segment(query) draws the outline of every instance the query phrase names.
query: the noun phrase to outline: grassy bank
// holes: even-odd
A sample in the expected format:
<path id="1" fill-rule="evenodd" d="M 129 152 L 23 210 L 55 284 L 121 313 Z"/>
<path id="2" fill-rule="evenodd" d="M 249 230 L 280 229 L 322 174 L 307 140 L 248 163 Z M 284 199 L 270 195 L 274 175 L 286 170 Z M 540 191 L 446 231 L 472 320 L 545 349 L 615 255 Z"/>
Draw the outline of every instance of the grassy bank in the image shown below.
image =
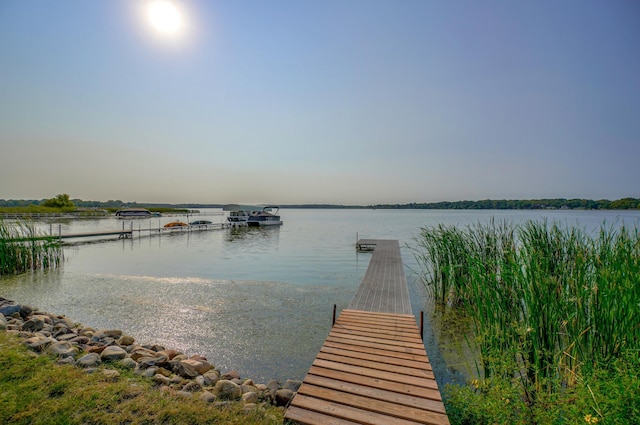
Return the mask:
<path id="1" fill-rule="evenodd" d="M 40 269 L 54 268 L 58 266 L 62 260 L 63 256 L 63 252 L 59 240 L 51 237 L 46 237 L 37 234 L 34 227 L 26 223 L 8 223 L 0 219 L 0 276 L 5 275 Z"/>
<path id="2" fill-rule="evenodd" d="M 463 423 L 481 423 L 504 422 L 499 415 L 491 420 L 487 415 L 487 406 L 495 405 L 495 414 L 509 399 L 520 415 L 505 422 L 541 423 L 601 421 L 628 423 L 630 417 L 640 423 L 638 410 L 624 408 L 626 399 L 640 406 L 640 388 L 625 379 L 629 374 L 637 376 L 640 345 L 640 238 L 637 229 L 602 227 L 598 236 L 592 237 L 580 229 L 541 222 L 530 221 L 518 226 L 505 222 L 473 225 L 463 228 L 443 225 L 422 229 L 415 255 L 421 266 L 425 283 L 438 303 L 464 312 L 474 323 L 474 334 L 468 338 L 481 354 L 476 363 L 478 379 L 466 389 L 452 389 L 450 402 L 454 411 L 466 411 Z M 568 401 L 560 410 L 553 410 L 560 400 Z M 477 413 L 470 413 L 471 406 L 484 406 Z M 595 394 L 600 387 L 602 394 Z"/>
<path id="3" fill-rule="evenodd" d="M 284 416 L 279 408 L 268 406 L 256 410 L 244 412 L 242 403 L 236 403 L 226 408 L 220 408 L 196 399 L 192 400 L 163 393 L 153 387 L 151 380 L 139 376 L 126 369 L 120 369 L 114 364 L 106 365 L 111 369 L 117 369 L 120 375 L 117 379 L 109 378 L 100 371 L 91 374 L 72 366 L 57 365 L 52 358 L 44 355 L 37 356 L 21 345 L 18 338 L 5 332 L 0 332 L 0 418 L 0 423 L 23 424 L 207 424 L 213 423 L 258 425 L 281 424 Z"/>

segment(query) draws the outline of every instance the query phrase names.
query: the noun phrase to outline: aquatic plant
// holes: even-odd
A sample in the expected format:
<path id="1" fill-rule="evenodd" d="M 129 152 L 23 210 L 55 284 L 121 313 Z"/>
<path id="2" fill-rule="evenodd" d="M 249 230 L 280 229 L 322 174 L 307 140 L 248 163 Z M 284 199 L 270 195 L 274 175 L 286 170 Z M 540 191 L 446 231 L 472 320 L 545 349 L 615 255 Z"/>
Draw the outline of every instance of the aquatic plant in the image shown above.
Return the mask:
<path id="1" fill-rule="evenodd" d="M 640 239 L 637 228 L 602 226 L 597 236 L 590 236 L 577 227 L 566 227 L 544 221 L 526 221 L 518 227 L 507 222 L 470 225 L 463 228 L 440 225 L 422 229 L 414 251 L 425 283 L 437 302 L 447 306 L 463 308 L 474 323 L 475 339 L 481 354 L 479 372 L 486 377 L 497 375 L 515 377 L 520 380 L 528 398 L 533 399 L 538 392 L 573 386 L 583 370 L 592 368 L 595 363 L 605 364 L 620 355 L 624 350 L 640 350 L 640 303 Z M 509 359 L 510 366 L 505 366 L 504 358 Z"/>
<path id="2" fill-rule="evenodd" d="M 53 268 L 58 267 L 63 258 L 63 252 L 60 241 L 56 238 L 51 236 L 39 235 L 36 231 L 34 226 L 25 222 L 6 222 L 0 219 L 0 275 L 5 275 L 19 273 L 31 270 Z"/>

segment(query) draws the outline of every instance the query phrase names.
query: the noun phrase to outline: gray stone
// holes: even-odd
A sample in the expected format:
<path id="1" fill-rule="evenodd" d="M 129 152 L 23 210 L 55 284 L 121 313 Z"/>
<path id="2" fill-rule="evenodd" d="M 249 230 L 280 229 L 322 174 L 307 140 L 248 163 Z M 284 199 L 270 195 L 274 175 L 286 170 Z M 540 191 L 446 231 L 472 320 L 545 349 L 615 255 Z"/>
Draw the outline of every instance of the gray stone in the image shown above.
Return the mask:
<path id="1" fill-rule="evenodd" d="M 174 375 L 170 377 L 170 381 L 172 384 L 181 385 L 185 382 L 185 379 L 178 375 Z"/>
<path id="2" fill-rule="evenodd" d="M 250 414 L 261 409 L 260 408 L 256 403 L 246 403 L 243 408 L 243 412 L 246 414 Z"/>
<path id="3" fill-rule="evenodd" d="M 90 353 L 81 357 L 76 361 L 76 365 L 80 367 L 87 368 L 94 368 L 102 363 L 99 354 L 95 353 Z"/>
<path id="4" fill-rule="evenodd" d="M 212 367 L 210 363 L 205 360 L 197 359 L 186 359 L 179 362 L 183 365 L 187 364 L 193 368 L 198 374 L 203 374 L 209 371 Z"/>
<path id="5" fill-rule="evenodd" d="M 131 351 L 130 356 L 130 357 L 136 361 L 139 361 L 140 358 L 145 357 L 149 357 L 153 358 L 157 356 L 158 353 L 152 350 L 141 347 L 137 347 Z"/>
<path id="6" fill-rule="evenodd" d="M 90 339 L 86 336 L 76 336 L 68 341 L 70 341 L 70 342 L 84 345 L 88 343 L 89 343 Z M 75 335 L 73 334 L 68 334 L 71 335 Z"/>
<path id="7" fill-rule="evenodd" d="M 58 341 L 53 343 L 48 347 L 46 351 L 51 354 L 56 355 L 61 357 L 74 356 L 78 351 L 77 347 L 74 346 L 70 343 L 66 341 Z"/>
<path id="8" fill-rule="evenodd" d="M 187 359 L 179 361 L 176 366 L 175 371 L 177 374 L 185 378 L 190 379 L 194 378 L 199 374 L 194 365 L 192 360 Z"/>
<path id="9" fill-rule="evenodd" d="M 220 380 L 220 375 L 218 371 L 214 370 L 211 370 L 202 375 L 205 381 L 205 386 L 215 385 L 218 380 Z"/>
<path id="10" fill-rule="evenodd" d="M 155 376 L 158 368 L 156 367 L 151 367 L 146 369 L 145 369 L 139 374 L 142 376 L 150 378 L 151 377 Z"/>
<path id="11" fill-rule="evenodd" d="M 163 367 L 157 367 L 157 373 L 159 373 L 165 376 L 169 377 L 171 376 L 173 372 Z"/>
<path id="12" fill-rule="evenodd" d="M 216 396 L 212 393 L 208 391 L 203 391 L 199 398 L 203 401 L 206 402 L 210 403 L 215 401 L 217 400 Z"/>
<path id="13" fill-rule="evenodd" d="M 31 350 L 39 352 L 43 352 L 50 345 L 56 341 L 55 339 L 42 335 L 38 335 L 24 341 L 23 344 L 27 346 Z"/>
<path id="14" fill-rule="evenodd" d="M 280 406 L 287 407 L 294 395 L 294 392 L 290 390 L 286 389 L 281 389 L 276 391 L 274 400 L 276 405 L 276 406 Z"/>
<path id="15" fill-rule="evenodd" d="M 64 334 L 54 334 L 56 339 L 59 341 L 65 341 L 74 342 L 78 343 L 75 341 L 77 338 L 81 338 L 83 337 L 79 337 L 73 333 L 66 333 Z"/>
<path id="16" fill-rule="evenodd" d="M 161 366 L 167 363 L 168 359 L 165 355 L 155 353 L 157 354 L 154 356 L 144 356 L 138 357 L 136 361 L 143 367 L 157 366 Z"/>
<path id="17" fill-rule="evenodd" d="M 255 392 L 247 392 L 243 394 L 242 395 L 242 399 L 244 403 L 257 403 L 258 401 L 258 394 Z"/>
<path id="18" fill-rule="evenodd" d="M 127 335 L 123 335 L 118 341 L 118 344 L 122 346 L 128 346 L 132 345 L 135 341 L 136 340 L 132 337 Z"/>
<path id="19" fill-rule="evenodd" d="M 112 339 L 115 340 L 121 337 L 123 332 L 120 330 L 116 330 L 104 329 L 98 331 L 94 333 L 93 337 L 95 338 L 102 339 L 107 337 Z"/>
<path id="20" fill-rule="evenodd" d="M 75 327 L 76 324 L 65 316 L 57 316 L 57 317 L 53 319 L 54 324 L 65 324 L 67 328 L 71 329 Z"/>
<path id="21" fill-rule="evenodd" d="M 62 357 L 55 363 L 62 365 L 75 365 L 75 361 L 73 357 L 71 356 L 65 356 L 67 357 Z"/>
<path id="22" fill-rule="evenodd" d="M 20 309 L 19 313 L 22 318 L 25 318 L 29 316 L 33 313 L 34 309 L 29 306 L 25 305 L 20 305 Z"/>
<path id="23" fill-rule="evenodd" d="M 189 382 L 188 382 L 183 386 L 182 391 L 195 392 L 199 391 L 203 388 L 200 385 L 193 381 Z"/>
<path id="24" fill-rule="evenodd" d="M 116 346 L 108 346 L 102 351 L 101 356 L 102 361 L 114 361 L 124 359 L 127 355 L 126 351 L 120 347 Z"/>
<path id="25" fill-rule="evenodd" d="M 195 382 L 201 387 L 205 387 L 209 385 L 206 382 L 206 380 L 203 375 L 198 375 L 198 376 L 194 378 L 194 382 Z"/>
<path id="26" fill-rule="evenodd" d="M 164 355 L 170 360 L 173 360 L 176 356 L 181 355 L 185 356 L 184 355 L 184 354 L 179 352 L 175 350 L 167 349 L 163 350 L 160 350 L 156 353 Z"/>
<path id="27" fill-rule="evenodd" d="M 0 314 L 0 330 L 6 330 L 8 325 L 8 322 L 4 316 L 5 315 Z"/>
<path id="28" fill-rule="evenodd" d="M 21 328 L 23 331 L 32 332 L 37 332 L 43 329 L 44 325 L 44 321 L 38 318 L 32 318 L 23 323 Z"/>
<path id="29" fill-rule="evenodd" d="M 270 380 L 266 385 L 268 390 L 274 393 L 281 387 L 280 382 L 276 380 Z"/>
<path id="30" fill-rule="evenodd" d="M 176 392 L 176 395 L 186 398 L 191 398 L 193 397 L 193 393 L 187 391 L 183 391 L 181 390 Z"/>
<path id="31" fill-rule="evenodd" d="M 236 400 L 240 399 L 242 394 L 240 386 L 229 380 L 223 379 L 217 382 L 214 387 L 213 392 L 219 399 L 226 400 Z"/>
<path id="32" fill-rule="evenodd" d="M 103 370 L 103 374 L 107 379 L 112 380 L 116 380 L 118 377 L 119 379 L 120 374 L 117 370 L 111 369 L 105 369 Z"/>
<path id="33" fill-rule="evenodd" d="M 138 364 L 132 359 L 129 357 L 125 357 L 125 358 L 119 361 L 118 364 L 126 368 L 130 369 L 134 369 L 136 368 Z"/>
<path id="34" fill-rule="evenodd" d="M 113 338 L 107 336 L 103 336 L 101 339 L 95 336 L 91 338 L 91 342 L 97 343 L 104 346 L 109 346 L 114 345 L 116 340 Z"/>
<path id="35" fill-rule="evenodd" d="M 242 394 L 249 392 L 253 392 L 257 393 L 258 391 L 258 390 L 255 386 L 251 385 L 244 385 L 246 384 L 241 385 Z"/>
<path id="36" fill-rule="evenodd" d="M 88 337 L 89 338 L 93 337 L 93 336 L 96 331 L 94 328 L 90 327 L 84 327 L 83 329 L 82 327 L 78 333 L 79 335 Z"/>
<path id="37" fill-rule="evenodd" d="M 43 321 L 46 325 L 51 325 L 53 328 L 53 321 L 49 315 L 43 314 L 35 314 L 30 317 L 33 319 L 38 319 Z"/>
<path id="38" fill-rule="evenodd" d="M 0 313 L 4 315 L 5 316 L 11 316 L 15 313 L 19 313 L 21 309 L 21 305 L 7 305 L 0 307 Z"/>
<path id="39" fill-rule="evenodd" d="M 293 391 L 293 392 L 297 392 L 302 383 L 302 381 L 296 380 L 287 380 L 283 386 L 282 387 L 283 389 L 287 389 Z"/>
<path id="40" fill-rule="evenodd" d="M 62 323 L 58 323 L 58 324 L 52 326 L 52 331 L 54 335 L 57 339 L 59 339 L 64 336 L 68 336 L 73 337 L 77 336 L 76 334 L 71 332 L 71 331 L 66 325 Z"/>
<path id="41" fill-rule="evenodd" d="M 240 375 L 238 371 L 234 370 L 231 371 L 222 375 L 222 379 L 228 380 L 239 379 L 240 379 Z"/>
<path id="42" fill-rule="evenodd" d="M 157 374 L 152 377 L 153 381 L 158 383 L 162 385 L 166 385 L 167 386 L 171 384 L 171 380 L 167 377 L 160 374 Z"/>

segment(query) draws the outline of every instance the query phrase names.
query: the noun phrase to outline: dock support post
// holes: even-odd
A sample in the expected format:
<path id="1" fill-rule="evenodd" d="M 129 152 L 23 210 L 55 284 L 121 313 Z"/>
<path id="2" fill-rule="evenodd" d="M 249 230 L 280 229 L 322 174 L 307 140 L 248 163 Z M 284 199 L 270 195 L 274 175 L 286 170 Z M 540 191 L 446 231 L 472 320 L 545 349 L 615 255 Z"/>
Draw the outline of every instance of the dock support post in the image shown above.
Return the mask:
<path id="1" fill-rule="evenodd" d="M 335 324 L 336 320 L 336 311 L 337 307 L 335 303 L 333 306 L 332 323 L 332 328 Z"/>
<path id="2" fill-rule="evenodd" d="M 422 311 L 420 311 L 420 333 L 421 339 L 425 339 L 423 338 L 424 322 L 424 312 Z"/>

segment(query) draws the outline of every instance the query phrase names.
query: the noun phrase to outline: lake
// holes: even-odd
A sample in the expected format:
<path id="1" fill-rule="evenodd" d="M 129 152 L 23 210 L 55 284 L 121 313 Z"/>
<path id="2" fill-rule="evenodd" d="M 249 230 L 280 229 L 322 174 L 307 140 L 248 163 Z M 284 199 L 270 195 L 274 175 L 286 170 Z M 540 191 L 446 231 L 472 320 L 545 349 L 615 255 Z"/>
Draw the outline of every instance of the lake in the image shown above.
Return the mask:
<path id="1" fill-rule="evenodd" d="M 285 225 L 266 228 L 231 228 L 150 236 L 149 232 L 134 233 L 133 239 L 104 241 L 64 247 L 64 265 L 57 270 L 0 278 L 0 296 L 53 313 L 62 314 L 87 326 L 120 329 L 142 343 L 157 343 L 186 353 L 202 355 L 223 372 L 235 369 L 243 376 L 265 383 L 270 379 L 303 379 L 330 329 L 333 305 L 340 311 L 348 305 L 365 273 L 371 254 L 355 252 L 356 237 L 400 240 L 414 314 L 425 311 L 425 346 L 440 384 L 460 381 L 465 375 L 463 362 L 456 353 L 446 321 L 434 320 L 433 309 L 416 273 L 417 264 L 410 249 L 423 226 L 432 226 L 440 223 L 462 225 L 505 219 L 517 223 L 530 219 L 546 219 L 579 226 L 589 232 L 596 232 L 602 224 L 640 226 L 640 211 L 538 211 L 306 209 L 284 209 L 279 212 Z M 127 228 L 157 228 L 170 221 L 212 220 L 215 224 L 225 220 L 220 210 L 200 210 L 204 214 L 193 217 L 178 216 L 129 221 L 112 218 L 64 220 L 37 223 L 43 231 L 70 233 Z"/>

